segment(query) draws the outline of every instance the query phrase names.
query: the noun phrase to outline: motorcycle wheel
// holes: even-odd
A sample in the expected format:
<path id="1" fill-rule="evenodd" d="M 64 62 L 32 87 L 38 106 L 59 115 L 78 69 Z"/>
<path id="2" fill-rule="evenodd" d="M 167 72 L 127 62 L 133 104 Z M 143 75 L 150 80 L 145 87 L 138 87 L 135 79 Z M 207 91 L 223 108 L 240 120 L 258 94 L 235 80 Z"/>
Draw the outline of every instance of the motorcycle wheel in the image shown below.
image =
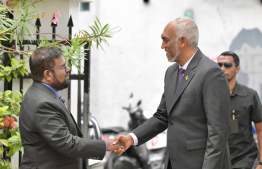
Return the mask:
<path id="1" fill-rule="evenodd" d="M 138 160 L 136 158 L 123 155 L 119 156 L 115 153 L 111 153 L 109 157 L 107 159 L 107 163 L 105 167 L 105 169 L 142 169 L 139 164 Z"/>

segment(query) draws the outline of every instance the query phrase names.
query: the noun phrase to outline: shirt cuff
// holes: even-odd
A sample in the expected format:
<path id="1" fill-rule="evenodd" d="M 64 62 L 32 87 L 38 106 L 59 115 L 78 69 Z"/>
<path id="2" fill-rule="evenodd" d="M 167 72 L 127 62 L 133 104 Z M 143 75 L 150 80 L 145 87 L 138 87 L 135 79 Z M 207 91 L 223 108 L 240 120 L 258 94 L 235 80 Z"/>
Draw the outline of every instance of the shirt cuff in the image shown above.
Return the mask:
<path id="1" fill-rule="evenodd" d="M 107 150 L 107 144 L 105 140 L 104 139 L 106 146 L 106 152 Z"/>
<path id="2" fill-rule="evenodd" d="M 135 134 L 133 133 L 129 133 L 129 135 L 133 138 L 134 142 L 133 146 L 134 145 L 138 145 L 138 140 Z"/>

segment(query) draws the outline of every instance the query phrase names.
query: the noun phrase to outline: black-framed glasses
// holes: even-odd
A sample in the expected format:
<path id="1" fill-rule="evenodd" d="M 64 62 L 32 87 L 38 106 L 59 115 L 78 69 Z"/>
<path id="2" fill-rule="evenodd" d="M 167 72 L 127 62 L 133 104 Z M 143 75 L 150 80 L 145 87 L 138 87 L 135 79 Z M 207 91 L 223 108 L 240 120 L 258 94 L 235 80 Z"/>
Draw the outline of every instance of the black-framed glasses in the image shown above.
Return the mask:
<path id="1" fill-rule="evenodd" d="M 225 68 L 231 68 L 232 67 L 232 63 L 228 62 L 224 62 L 226 63 L 219 63 L 217 64 L 221 67 L 224 65 Z"/>
<path id="2" fill-rule="evenodd" d="M 56 67 L 48 69 L 45 69 L 42 73 L 43 75 L 44 71 L 49 70 L 59 69 L 63 69 L 63 67 L 66 73 L 67 69 L 67 65 L 63 65 L 65 66 Z"/>

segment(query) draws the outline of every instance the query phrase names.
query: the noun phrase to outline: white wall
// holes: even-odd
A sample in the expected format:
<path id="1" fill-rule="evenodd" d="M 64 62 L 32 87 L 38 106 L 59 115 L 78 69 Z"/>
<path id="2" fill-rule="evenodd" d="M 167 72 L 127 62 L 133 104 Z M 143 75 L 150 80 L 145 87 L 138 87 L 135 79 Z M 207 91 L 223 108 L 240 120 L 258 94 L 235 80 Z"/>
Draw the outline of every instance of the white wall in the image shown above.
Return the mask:
<path id="1" fill-rule="evenodd" d="M 262 32 L 262 24 L 259 23 L 262 19 L 261 12 L 262 6 L 259 0 L 251 0 L 247 1 L 243 0 L 236 1 L 232 0 L 186 0 L 182 1 L 170 0 L 161 1 L 151 0 L 147 5 L 141 0 L 96 0 L 90 3 L 90 11 L 79 13 L 79 5 L 78 1 L 60 0 L 53 1 L 49 0 L 44 4 L 40 4 L 38 14 L 47 13 L 51 13 L 59 11 L 62 15 L 59 19 L 57 31 L 62 36 L 66 36 L 68 33 L 67 25 L 69 16 L 72 15 L 74 24 L 73 33 L 77 33 L 80 29 L 84 29 L 91 30 L 87 27 L 92 24 L 97 16 L 103 25 L 108 23 L 113 27 L 118 26 L 119 32 L 115 34 L 113 38 L 107 40 L 111 46 L 104 45 L 104 51 L 93 47 L 91 53 L 91 76 L 90 99 L 90 109 L 92 113 L 99 121 L 102 127 L 115 126 L 119 126 L 127 127 L 128 115 L 121 107 L 128 105 L 128 97 L 132 91 L 134 94 L 134 103 L 142 98 L 142 105 L 144 109 L 154 112 L 158 106 L 163 89 L 163 80 L 166 69 L 170 64 L 167 60 L 164 51 L 160 48 L 161 44 L 161 40 L 160 36 L 166 24 L 173 19 L 183 15 L 187 9 L 192 9 L 194 13 L 194 19 L 199 27 L 200 35 L 199 48 L 208 56 L 215 59 L 221 52 L 229 49 L 232 42 L 242 29 L 252 29 L 257 28 Z M 72 81 L 72 102 L 71 106 L 72 112 L 76 119 L 76 103 L 77 99 L 76 90 L 76 82 Z M 261 74 L 257 73 L 256 75 L 250 78 L 250 84 L 246 84 L 260 91 L 260 82 L 256 81 L 257 77 Z M 41 32 L 51 32 L 50 23 L 42 22 Z M 245 58 L 241 63 L 243 70 L 251 70 L 246 68 L 248 64 Z M 66 97 L 66 91 L 62 95 Z"/>
<path id="2" fill-rule="evenodd" d="M 52 13 L 59 10 L 62 16 L 59 19 L 57 31 L 62 36 L 66 36 L 68 32 L 67 25 L 70 14 L 72 14 L 74 23 L 73 34 L 80 29 L 86 29 L 94 22 L 96 15 L 104 26 L 107 22 L 113 27 L 118 26 L 119 32 L 115 34 L 113 38 L 108 40 L 110 47 L 104 46 L 104 50 L 92 48 L 91 55 L 91 70 L 90 109 L 92 113 L 98 120 L 102 127 L 117 126 L 127 127 L 128 115 L 121 107 L 128 105 L 128 97 L 132 91 L 134 94 L 134 103 L 142 98 L 142 105 L 144 109 L 154 112 L 158 106 L 163 90 L 163 82 L 165 71 L 170 64 L 167 60 L 164 51 L 160 48 L 161 44 L 161 40 L 160 36 L 166 24 L 173 19 L 177 17 L 182 16 L 187 9 L 192 9 L 194 12 L 194 18 L 199 27 L 200 35 L 199 47 L 205 54 L 211 58 L 216 58 L 222 51 L 229 50 L 232 42 L 242 29 L 250 30 L 256 28 L 262 31 L 261 16 L 262 6 L 259 0 L 219 0 L 185 0 L 181 1 L 175 0 L 166 0 L 162 1 L 150 0 L 149 4 L 145 4 L 142 0 L 96 0 L 90 4 L 90 12 L 78 12 L 78 2 L 66 0 L 46 0 L 46 3 L 39 6 L 38 14 L 47 13 Z M 250 76 L 248 85 L 257 90 L 261 90 L 260 83 L 262 58 L 259 46 L 255 48 L 244 44 L 244 48 L 234 51 L 240 53 L 242 70 Z M 49 23 L 42 22 L 41 32 L 50 32 L 52 29 Z M 76 83 L 72 81 L 72 98 L 77 98 L 75 89 Z M 75 116 L 76 104 L 76 99 L 72 99 L 72 112 Z M 251 63 L 247 56 L 254 56 L 257 61 Z M 18 90 L 18 85 L 14 83 L 14 90 Z M 31 81 L 24 85 L 26 89 L 31 83 Z M 62 95 L 66 97 L 66 92 L 62 91 Z M 254 64 L 256 69 L 251 69 Z"/>
<path id="3" fill-rule="evenodd" d="M 239 33 L 243 28 L 248 29 L 258 28 L 262 32 L 262 26 L 261 22 L 262 18 L 261 12 L 262 6 L 259 0 L 241 0 L 237 1 L 233 0 L 224 0 L 220 1 L 214 0 L 186 0 L 182 1 L 174 0 L 167 0 L 163 1 L 151 0 L 149 4 L 145 4 L 142 0 L 135 0 L 131 1 L 127 0 L 97 0 L 91 3 L 91 12 L 79 15 L 83 27 L 92 20 L 97 16 L 103 24 L 109 23 L 113 27 L 118 26 L 121 31 L 115 34 L 113 38 L 108 40 L 110 47 L 104 46 L 105 52 L 99 49 L 92 48 L 91 69 L 91 97 L 90 109 L 94 116 L 97 117 L 102 127 L 115 126 L 120 126 L 127 127 L 128 115 L 121 107 L 128 104 L 128 96 L 132 91 L 134 94 L 134 102 L 142 98 L 142 105 L 144 109 L 154 112 L 158 106 L 163 90 L 163 81 L 166 68 L 171 64 L 167 61 L 164 50 L 160 48 L 161 44 L 161 40 L 160 36 L 166 24 L 173 19 L 183 15 L 188 8 L 194 10 L 194 20 L 199 25 L 200 37 L 199 46 L 203 53 L 211 58 L 215 58 L 223 51 L 228 50 L 232 41 Z"/>

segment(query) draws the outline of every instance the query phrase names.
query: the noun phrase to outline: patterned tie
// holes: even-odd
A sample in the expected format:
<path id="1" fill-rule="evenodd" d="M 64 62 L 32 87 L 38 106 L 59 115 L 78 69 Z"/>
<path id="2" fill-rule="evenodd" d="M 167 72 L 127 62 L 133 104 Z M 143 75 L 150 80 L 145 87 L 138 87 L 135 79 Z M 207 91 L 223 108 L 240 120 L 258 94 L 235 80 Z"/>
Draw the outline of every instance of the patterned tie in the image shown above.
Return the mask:
<path id="1" fill-rule="evenodd" d="M 179 86 L 182 79 L 183 75 L 185 71 L 185 69 L 181 68 L 180 67 L 179 71 L 177 83 L 176 90 L 177 90 Z"/>
<path id="2" fill-rule="evenodd" d="M 67 110 L 68 110 L 66 101 L 65 100 L 62 96 L 59 96 L 59 98 L 62 102 Z"/>

